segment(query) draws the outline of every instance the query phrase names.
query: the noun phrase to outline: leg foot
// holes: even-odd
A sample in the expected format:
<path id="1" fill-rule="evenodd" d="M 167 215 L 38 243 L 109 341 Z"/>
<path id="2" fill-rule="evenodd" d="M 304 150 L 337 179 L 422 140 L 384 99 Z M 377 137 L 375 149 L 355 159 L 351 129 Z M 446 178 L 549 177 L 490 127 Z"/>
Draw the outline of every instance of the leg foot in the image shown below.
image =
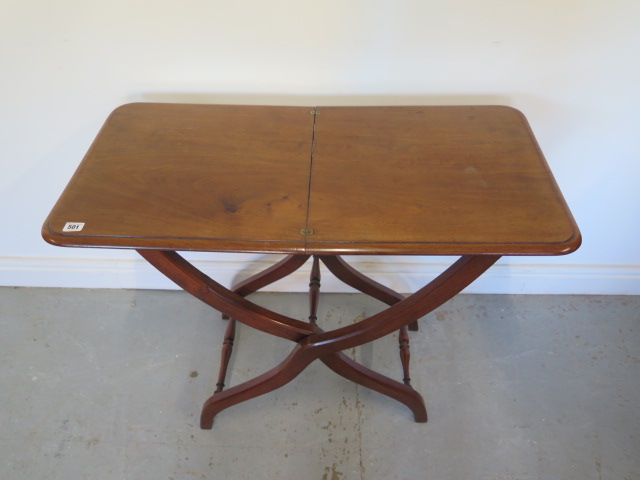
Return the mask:
<path id="1" fill-rule="evenodd" d="M 427 413 L 423 398 L 419 393 L 409 386 L 400 383 L 371 370 L 356 362 L 341 352 L 322 356 L 320 360 L 328 366 L 332 371 L 354 382 L 392 398 L 406 405 L 413 413 L 415 421 L 419 423 L 427 422 Z"/>
<path id="2" fill-rule="evenodd" d="M 213 395 L 205 402 L 201 415 L 201 429 L 212 429 L 214 417 L 223 410 L 237 404 L 270 392 L 285 385 L 291 381 L 313 361 L 314 357 L 305 354 L 305 350 L 298 345 L 286 359 L 276 367 L 253 379 Z"/>

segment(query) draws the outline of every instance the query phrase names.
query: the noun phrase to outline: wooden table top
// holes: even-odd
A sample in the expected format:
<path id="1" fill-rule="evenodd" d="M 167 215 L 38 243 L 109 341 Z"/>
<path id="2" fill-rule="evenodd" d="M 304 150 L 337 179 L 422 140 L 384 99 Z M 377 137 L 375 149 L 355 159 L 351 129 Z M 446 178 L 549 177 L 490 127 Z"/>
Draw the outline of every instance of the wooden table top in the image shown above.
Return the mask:
<path id="1" fill-rule="evenodd" d="M 274 253 L 455 255 L 460 254 L 543 255 L 567 254 L 579 248 L 581 236 L 524 116 L 518 110 L 503 106 L 401 107 L 273 107 L 137 103 L 121 106 L 111 114 L 43 226 L 43 238 L 54 245 L 67 246 Z"/>

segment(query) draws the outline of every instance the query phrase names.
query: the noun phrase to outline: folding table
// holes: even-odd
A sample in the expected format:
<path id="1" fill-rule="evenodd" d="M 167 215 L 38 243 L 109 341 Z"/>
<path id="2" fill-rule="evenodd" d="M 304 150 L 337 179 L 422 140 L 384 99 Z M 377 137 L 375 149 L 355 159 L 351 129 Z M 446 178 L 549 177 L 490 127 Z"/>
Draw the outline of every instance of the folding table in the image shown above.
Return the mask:
<path id="1" fill-rule="evenodd" d="M 428 420 L 423 398 L 409 383 L 409 330 L 418 330 L 417 320 L 459 293 L 504 255 L 560 255 L 574 252 L 581 243 L 580 233 L 524 116 L 516 109 L 498 106 L 312 107 L 242 106 L 138 103 L 121 106 L 111 114 L 43 226 L 43 239 L 58 246 L 133 249 L 181 288 L 223 313 L 228 320 L 216 393 L 204 403 L 200 427 L 211 428 L 215 415 L 225 408 L 274 390 L 292 380 L 313 361 L 318 359 L 339 375 L 404 403 L 419 423 Z M 453 255 L 461 257 L 433 281 L 406 297 L 356 271 L 341 255 Z M 293 342 L 293 349 L 283 362 L 250 381 L 223 389 L 237 321 Z M 348 285 L 389 305 L 388 309 L 350 325 L 326 332 L 317 317 L 321 264 Z M 228 290 L 178 255 L 177 251 L 240 252 L 286 254 L 277 264 Z M 311 258 L 310 316 L 303 320 L 269 311 L 244 297 L 294 272 Z M 392 380 L 352 360 L 343 351 L 386 336 L 398 330 L 403 382 Z"/>

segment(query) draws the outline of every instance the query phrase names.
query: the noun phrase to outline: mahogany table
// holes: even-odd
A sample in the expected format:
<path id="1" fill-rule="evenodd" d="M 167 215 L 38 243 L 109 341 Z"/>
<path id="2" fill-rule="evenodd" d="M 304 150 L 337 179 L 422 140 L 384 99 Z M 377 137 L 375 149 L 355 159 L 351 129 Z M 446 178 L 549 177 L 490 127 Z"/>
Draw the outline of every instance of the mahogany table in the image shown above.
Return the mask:
<path id="1" fill-rule="evenodd" d="M 399 107 L 286 107 L 198 105 L 141 103 L 124 105 L 111 114 L 43 226 L 43 239 L 57 246 L 132 248 L 175 283 L 229 318 L 216 393 L 204 403 L 200 427 L 211 428 L 215 415 L 225 408 L 274 390 L 292 380 L 314 360 L 319 360 L 341 376 L 400 401 L 410 408 L 417 423 L 428 420 L 423 398 L 410 385 L 408 329 L 417 330 L 417 320 L 456 295 L 504 255 L 564 255 L 578 249 L 582 238 L 523 114 L 503 106 Z M 459 259 L 432 282 L 406 298 L 356 271 L 339 256 L 344 255 L 460 255 Z M 223 390 L 237 321 L 294 343 L 291 354 L 280 364 L 251 381 Z M 344 283 L 389 305 L 389 309 L 342 328 L 326 332 L 316 322 L 321 263 Z M 228 290 L 191 265 L 176 252 L 190 250 L 218 252 L 250 252 L 287 254 L 282 261 Z M 309 317 L 305 322 L 259 307 L 244 297 L 297 270 L 312 256 Z M 394 381 L 352 360 L 341 351 L 384 337 L 398 330 L 404 382 Z"/>

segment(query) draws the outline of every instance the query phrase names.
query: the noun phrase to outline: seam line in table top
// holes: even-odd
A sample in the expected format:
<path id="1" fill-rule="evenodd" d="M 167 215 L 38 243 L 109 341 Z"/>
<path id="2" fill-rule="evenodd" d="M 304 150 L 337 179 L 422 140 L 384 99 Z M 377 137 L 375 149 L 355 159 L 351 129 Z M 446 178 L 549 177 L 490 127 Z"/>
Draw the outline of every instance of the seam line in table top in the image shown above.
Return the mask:
<path id="1" fill-rule="evenodd" d="M 305 249 L 306 246 L 309 229 L 310 204 L 311 200 L 311 192 L 313 171 L 314 157 L 315 136 L 317 116 L 317 107 L 314 107 L 311 113 L 313 115 L 312 130 L 311 134 L 310 157 L 309 173 L 308 177 L 307 196 L 306 217 L 305 215 L 304 237 Z"/>

